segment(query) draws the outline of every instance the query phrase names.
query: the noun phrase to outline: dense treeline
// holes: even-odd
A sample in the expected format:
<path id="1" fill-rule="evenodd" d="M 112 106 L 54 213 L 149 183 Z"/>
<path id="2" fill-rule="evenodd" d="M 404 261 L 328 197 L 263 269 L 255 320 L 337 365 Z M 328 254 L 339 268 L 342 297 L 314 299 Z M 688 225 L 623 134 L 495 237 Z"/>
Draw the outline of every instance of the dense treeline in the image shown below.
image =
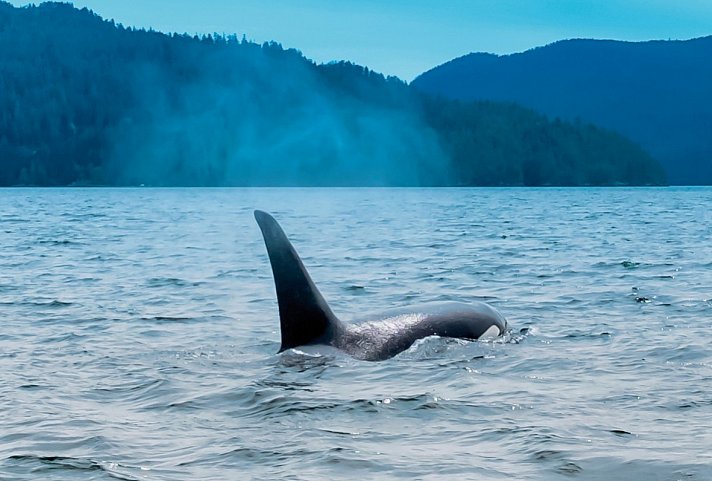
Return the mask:
<path id="1" fill-rule="evenodd" d="M 502 184 L 535 186 L 645 184 L 661 183 L 664 178 L 661 167 L 638 146 L 622 136 L 579 121 L 572 123 L 559 120 L 549 121 L 542 115 L 514 104 L 482 102 L 460 104 L 439 99 L 426 101 L 430 123 L 442 136 L 454 166 L 457 182 L 464 185 L 497 185 Z M 473 161 L 473 152 L 480 158 L 487 162 Z"/>
<path id="2" fill-rule="evenodd" d="M 0 185 L 548 185 L 657 184 L 665 181 L 659 165 L 638 147 L 617 134 L 584 124 L 554 121 L 512 104 L 459 102 L 424 96 L 394 77 L 386 77 L 347 62 L 316 65 L 294 50 L 285 50 L 275 42 L 260 45 L 232 36 L 204 36 L 172 35 L 123 27 L 67 4 L 51 3 L 20 8 L 0 3 Z"/>
<path id="3" fill-rule="evenodd" d="M 670 182 L 681 184 L 712 184 L 712 40 L 712 36 L 682 41 L 670 40 L 635 42 L 578 39 L 562 41 L 513 55 L 471 54 L 452 60 L 421 75 L 412 82 L 412 86 L 426 93 L 466 101 L 514 102 L 550 116 L 571 120 L 579 118 L 616 131 L 638 143 L 662 163 Z"/>

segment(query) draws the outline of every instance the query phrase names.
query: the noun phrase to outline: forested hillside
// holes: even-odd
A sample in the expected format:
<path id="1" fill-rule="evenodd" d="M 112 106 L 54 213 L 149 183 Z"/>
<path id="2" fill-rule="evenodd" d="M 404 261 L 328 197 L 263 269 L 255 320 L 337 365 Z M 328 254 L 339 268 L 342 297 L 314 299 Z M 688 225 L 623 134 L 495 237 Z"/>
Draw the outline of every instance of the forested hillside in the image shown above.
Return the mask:
<path id="1" fill-rule="evenodd" d="M 606 40 L 567 40 L 517 54 L 499 56 L 490 54 L 475 53 L 451 61 L 419 76 L 412 84 L 422 92 L 467 101 L 515 102 L 551 116 L 571 120 L 580 119 L 617 131 L 638 143 L 662 163 L 671 182 L 679 184 L 712 184 L 712 60 L 712 36 L 683 41 L 626 42 Z"/>
<path id="2" fill-rule="evenodd" d="M 0 1 L 0 185 L 566 185 L 657 184 L 666 182 L 658 163 L 639 147 L 617 134 L 586 124 L 553 120 L 512 104 L 455 101 L 425 96 L 401 81 L 346 62 L 316 65 L 296 50 L 286 50 L 276 43 L 257 44 L 232 36 L 192 36 L 131 29 L 105 20 L 90 11 L 55 2 L 19 8 Z"/>

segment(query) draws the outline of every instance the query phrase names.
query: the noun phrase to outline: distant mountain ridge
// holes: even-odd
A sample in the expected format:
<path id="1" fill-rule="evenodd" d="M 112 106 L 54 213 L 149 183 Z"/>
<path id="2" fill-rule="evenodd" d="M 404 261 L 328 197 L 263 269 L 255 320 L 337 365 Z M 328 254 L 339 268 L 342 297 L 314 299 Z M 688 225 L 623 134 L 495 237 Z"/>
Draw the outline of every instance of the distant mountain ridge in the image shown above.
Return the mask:
<path id="1" fill-rule="evenodd" d="M 689 40 L 633 42 L 606 40 L 566 40 L 520 53 L 500 56 L 490 54 L 474 53 L 455 59 L 420 75 L 411 84 L 423 92 L 461 100 L 512 101 L 555 117 L 569 120 L 579 118 L 619 132 L 635 141 L 661 161 L 667 172 L 669 181 L 678 184 L 712 184 L 712 35 Z"/>
<path id="2" fill-rule="evenodd" d="M 438 99 L 421 93 L 395 77 L 387 77 L 346 61 L 317 65 L 292 48 L 287 50 L 272 41 L 259 45 L 236 36 L 169 34 L 125 27 L 89 11 L 53 1 L 19 8 L 0 0 L 0 185 L 82 185 L 217 186 L 304 185 L 308 186 L 533 185 L 644 185 L 665 183 L 664 173 L 656 160 L 622 135 L 585 123 L 552 121 L 529 109 L 511 104 Z"/>

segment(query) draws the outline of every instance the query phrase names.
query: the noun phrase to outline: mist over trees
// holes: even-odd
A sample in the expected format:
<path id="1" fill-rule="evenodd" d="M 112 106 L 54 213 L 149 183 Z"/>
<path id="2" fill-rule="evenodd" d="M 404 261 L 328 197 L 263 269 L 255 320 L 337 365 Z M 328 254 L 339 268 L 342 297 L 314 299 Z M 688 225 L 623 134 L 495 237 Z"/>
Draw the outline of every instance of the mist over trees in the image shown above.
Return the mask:
<path id="1" fill-rule="evenodd" d="M 0 1 L 0 185 L 545 185 L 663 184 L 666 180 L 658 163 L 639 147 L 618 134 L 585 123 L 553 120 L 511 103 L 463 102 L 427 96 L 396 79 L 347 62 L 316 65 L 297 51 L 273 43 L 257 44 L 231 35 L 193 36 L 132 29 L 103 20 L 93 12 L 57 2 L 19 8 Z"/>

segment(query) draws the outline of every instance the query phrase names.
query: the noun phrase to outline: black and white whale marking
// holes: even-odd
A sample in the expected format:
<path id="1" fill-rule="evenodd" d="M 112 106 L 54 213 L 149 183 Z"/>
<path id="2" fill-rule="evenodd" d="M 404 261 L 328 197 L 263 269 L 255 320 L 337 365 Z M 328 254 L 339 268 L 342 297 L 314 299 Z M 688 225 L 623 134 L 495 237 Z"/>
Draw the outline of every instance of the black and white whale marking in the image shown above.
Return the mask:
<path id="1" fill-rule="evenodd" d="M 507 327 L 506 319 L 494 308 L 482 302 L 462 303 L 441 303 L 404 309 L 400 313 L 356 323 L 343 323 L 334 314 L 313 282 L 294 248 L 275 219 L 265 212 L 257 210 L 254 214 L 263 235 L 271 264 L 279 306 L 281 333 L 281 352 L 295 347 L 319 344 L 333 346 L 356 358 L 375 361 L 389 358 L 409 348 L 416 340 L 430 336 L 475 339 L 497 337 L 504 333 Z"/>

